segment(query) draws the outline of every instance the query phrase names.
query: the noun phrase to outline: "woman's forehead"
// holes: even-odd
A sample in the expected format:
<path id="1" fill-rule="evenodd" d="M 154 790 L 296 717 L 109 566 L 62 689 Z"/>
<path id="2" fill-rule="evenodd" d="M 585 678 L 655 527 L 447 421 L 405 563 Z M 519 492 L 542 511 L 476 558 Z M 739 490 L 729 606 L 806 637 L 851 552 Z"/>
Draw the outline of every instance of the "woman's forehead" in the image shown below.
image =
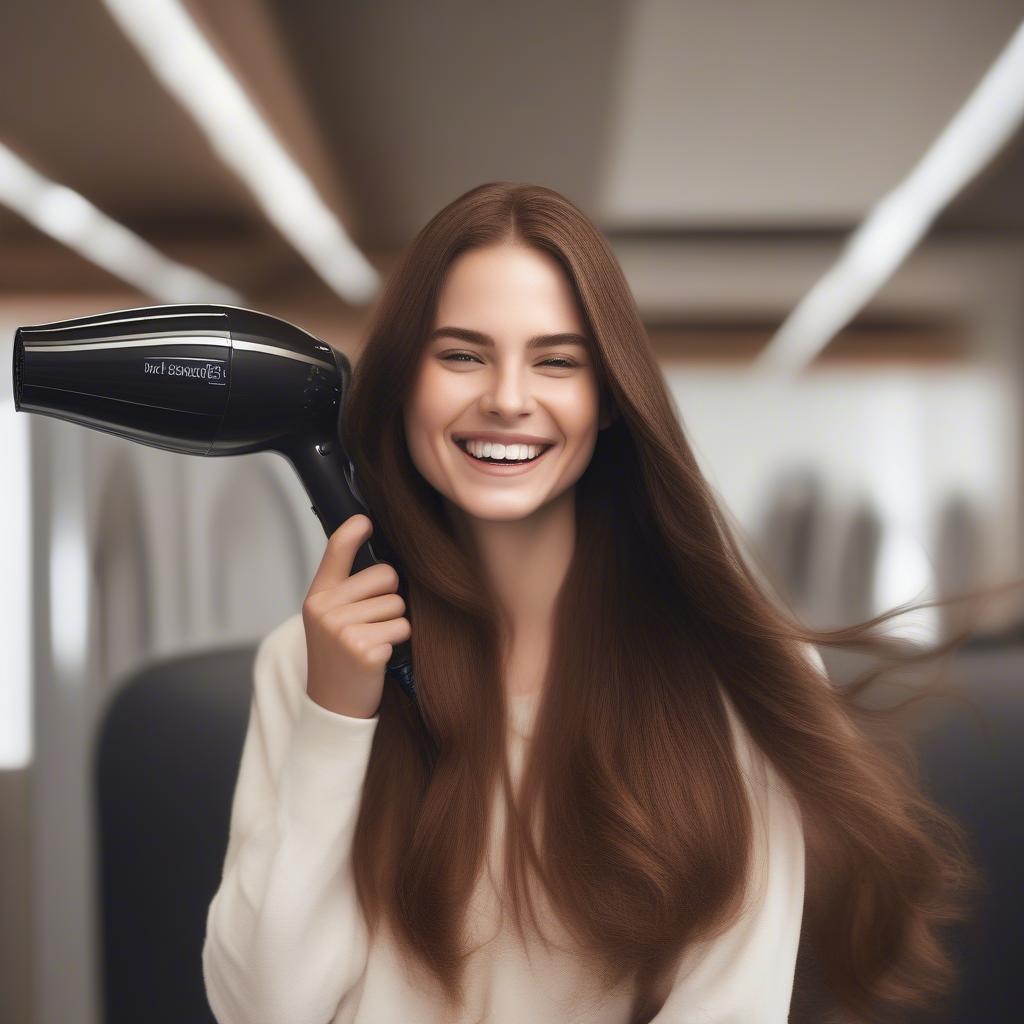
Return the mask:
<path id="1" fill-rule="evenodd" d="M 494 249 L 472 250 L 459 257 L 449 268 L 439 295 L 435 317 L 435 327 L 455 316 L 472 317 L 490 324 L 490 330 L 484 323 L 471 325 L 492 333 L 503 322 L 539 315 L 579 321 L 580 314 L 572 285 L 564 271 L 553 257 L 532 249 L 505 246 Z M 577 322 L 569 325 L 568 329 L 579 329 Z"/>

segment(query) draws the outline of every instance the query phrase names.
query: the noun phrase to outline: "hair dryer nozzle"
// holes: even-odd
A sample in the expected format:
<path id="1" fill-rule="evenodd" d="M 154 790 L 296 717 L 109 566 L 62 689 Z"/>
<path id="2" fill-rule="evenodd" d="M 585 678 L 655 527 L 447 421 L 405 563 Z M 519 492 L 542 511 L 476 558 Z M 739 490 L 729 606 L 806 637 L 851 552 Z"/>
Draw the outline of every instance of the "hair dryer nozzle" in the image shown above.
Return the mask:
<path id="1" fill-rule="evenodd" d="M 21 388 L 23 365 L 24 352 L 20 329 L 15 333 L 13 352 L 13 394 L 15 409 L 17 412 L 21 407 Z"/>

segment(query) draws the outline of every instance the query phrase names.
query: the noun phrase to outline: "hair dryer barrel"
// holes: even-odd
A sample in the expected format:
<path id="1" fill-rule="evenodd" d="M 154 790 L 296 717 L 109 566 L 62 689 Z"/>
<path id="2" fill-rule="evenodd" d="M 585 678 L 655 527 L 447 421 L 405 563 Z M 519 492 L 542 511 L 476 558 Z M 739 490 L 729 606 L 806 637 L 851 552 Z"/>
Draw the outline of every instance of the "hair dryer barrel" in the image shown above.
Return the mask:
<path id="1" fill-rule="evenodd" d="M 133 309 L 18 329 L 14 347 L 14 395 L 16 408 L 47 415 L 123 436 L 152 446 L 190 454 L 211 455 L 279 448 L 279 441 L 302 435 L 334 436 L 341 385 L 338 363 L 331 348 L 291 324 L 260 313 L 224 306 L 183 305 Z"/>

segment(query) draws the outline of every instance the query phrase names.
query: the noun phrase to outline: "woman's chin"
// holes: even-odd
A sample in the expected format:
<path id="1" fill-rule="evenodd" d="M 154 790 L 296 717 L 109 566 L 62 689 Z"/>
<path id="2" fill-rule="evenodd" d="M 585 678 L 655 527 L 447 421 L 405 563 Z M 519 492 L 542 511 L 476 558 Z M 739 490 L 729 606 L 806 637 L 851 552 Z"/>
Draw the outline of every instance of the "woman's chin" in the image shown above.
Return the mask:
<path id="1" fill-rule="evenodd" d="M 520 494 L 462 495 L 457 493 L 455 503 L 463 514 L 473 519 L 483 521 L 509 521 L 525 519 L 536 512 L 546 504 L 546 500 L 537 495 L 528 495 Z"/>
<path id="2" fill-rule="evenodd" d="M 522 520 L 527 518 L 538 510 L 541 506 L 537 503 L 515 507 L 475 504 L 462 510 L 465 514 L 475 520 L 487 522 L 505 522 Z"/>

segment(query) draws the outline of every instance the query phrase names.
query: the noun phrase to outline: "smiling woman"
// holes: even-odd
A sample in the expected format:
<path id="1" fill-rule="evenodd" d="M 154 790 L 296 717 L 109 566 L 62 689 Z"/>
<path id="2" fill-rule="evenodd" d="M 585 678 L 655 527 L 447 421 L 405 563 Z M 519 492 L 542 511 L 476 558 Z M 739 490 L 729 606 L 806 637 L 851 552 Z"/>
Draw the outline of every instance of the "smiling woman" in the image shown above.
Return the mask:
<path id="1" fill-rule="evenodd" d="M 707 1024 L 783 1024 L 802 965 L 812 964 L 850 1020 L 880 1021 L 888 1008 L 926 1005 L 955 975 L 937 928 L 961 915 L 973 875 L 960 828 L 923 798 L 902 761 L 869 736 L 877 710 L 862 714 L 855 690 L 830 687 L 815 645 L 851 643 L 892 654 L 880 628 L 891 615 L 835 632 L 814 632 L 777 604 L 748 565 L 688 442 L 626 281 L 605 238 L 573 203 L 541 186 L 493 183 L 469 191 L 437 214 L 414 240 L 388 283 L 357 366 L 343 424 L 367 500 L 406 573 L 420 710 L 388 686 L 372 719 L 336 714 L 308 698 L 302 622 L 291 620 L 266 639 L 257 662 L 254 710 L 240 772 L 225 877 L 210 912 L 203 964 L 218 1021 L 568 1021 L 605 1024 L 699 1020 Z"/>

